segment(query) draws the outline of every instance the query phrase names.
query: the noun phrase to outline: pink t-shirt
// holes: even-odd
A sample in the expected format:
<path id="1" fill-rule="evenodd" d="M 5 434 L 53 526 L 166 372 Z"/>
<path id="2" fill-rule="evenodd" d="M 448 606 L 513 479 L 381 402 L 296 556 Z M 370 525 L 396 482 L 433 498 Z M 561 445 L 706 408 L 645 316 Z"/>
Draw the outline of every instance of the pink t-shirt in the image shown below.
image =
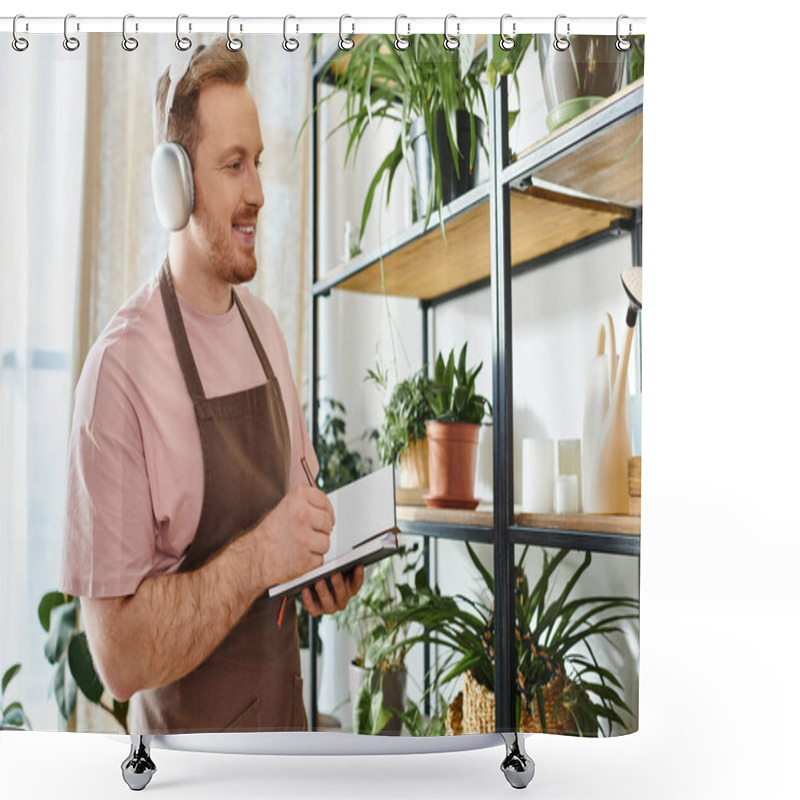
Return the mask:
<path id="1" fill-rule="evenodd" d="M 204 477 L 200 435 L 194 411 L 168 327 L 157 276 L 153 277 L 117 312 L 89 352 L 77 387 L 69 451 L 67 508 L 60 590 L 78 596 L 111 597 L 132 595 L 145 578 L 177 571 L 197 529 L 201 511 Z M 207 398 L 249 389 L 267 380 L 236 305 L 222 315 L 203 314 L 178 297 L 190 345 Z M 242 286 L 237 290 L 278 379 L 286 411 L 292 444 L 290 488 L 307 481 L 300 460 L 305 456 L 314 475 L 318 469 L 292 376 L 285 342 L 271 309 Z"/>

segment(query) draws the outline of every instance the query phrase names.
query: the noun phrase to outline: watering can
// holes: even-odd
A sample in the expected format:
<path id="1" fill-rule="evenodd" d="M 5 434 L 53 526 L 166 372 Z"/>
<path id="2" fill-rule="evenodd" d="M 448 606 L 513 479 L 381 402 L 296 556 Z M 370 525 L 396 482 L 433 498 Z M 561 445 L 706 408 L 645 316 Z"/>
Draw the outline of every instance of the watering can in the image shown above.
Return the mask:
<path id="1" fill-rule="evenodd" d="M 631 456 L 631 428 L 627 384 L 627 373 L 637 314 L 641 306 L 641 267 L 636 267 L 623 272 L 623 282 L 631 302 L 626 319 L 626 337 L 621 356 L 616 355 L 614 325 L 610 314 L 605 314 L 599 333 L 596 354 L 588 367 L 583 432 L 583 512 L 599 514 L 629 514 L 628 479 L 628 461 Z"/>

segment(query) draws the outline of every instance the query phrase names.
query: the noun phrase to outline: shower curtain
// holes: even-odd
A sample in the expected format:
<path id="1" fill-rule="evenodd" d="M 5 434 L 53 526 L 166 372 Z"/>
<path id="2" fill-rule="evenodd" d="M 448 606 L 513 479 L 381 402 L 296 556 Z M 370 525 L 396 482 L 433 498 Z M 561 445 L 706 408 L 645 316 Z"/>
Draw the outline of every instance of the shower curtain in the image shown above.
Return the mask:
<path id="1" fill-rule="evenodd" d="M 294 682 L 279 670 L 269 689 L 275 699 L 302 686 L 301 714 L 282 725 L 255 714 L 247 691 L 224 711 L 234 730 L 320 730 L 388 736 L 436 736 L 494 732 L 501 717 L 505 728 L 582 736 L 620 735 L 638 728 L 638 521 L 635 505 L 592 517 L 572 492 L 587 467 L 580 463 L 587 367 L 597 355 L 597 323 L 610 313 L 623 341 L 628 301 L 618 279 L 622 267 L 641 265 L 641 180 L 643 39 L 620 51 L 615 36 L 570 37 L 570 49 L 559 51 L 550 36 L 518 37 L 516 58 L 499 46 L 499 36 L 461 36 L 458 49 L 448 50 L 439 35 L 408 36 L 405 50 L 390 36 L 358 37 L 353 50 L 337 47 L 337 36 L 299 36 L 296 50 L 276 35 L 244 35 L 248 95 L 253 101 L 263 150 L 241 146 L 238 117 L 215 117 L 213 130 L 232 131 L 233 159 L 215 161 L 209 170 L 253 171 L 263 201 L 212 195 L 195 163 L 196 201 L 213 210 L 172 235 L 160 224 L 151 191 L 151 156 L 163 136 L 153 121 L 157 81 L 181 55 L 173 34 L 138 34 L 137 45 L 121 46 L 120 34 L 88 34 L 71 50 L 59 36 L 37 36 L 20 52 L 2 37 L 0 247 L 1 303 L 0 638 L 3 727 L 108 732 L 222 731 L 193 706 L 188 727 L 143 729 L 132 698 L 118 687 L 97 616 L 93 625 L 79 587 L 101 600 L 136 596 L 143 584 L 203 571 L 208 558 L 182 570 L 193 537 L 170 535 L 170 521 L 188 503 L 201 517 L 210 461 L 198 445 L 192 453 L 197 481 L 169 505 L 162 502 L 162 471 L 185 442 L 163 443 L 169 432 L 141 417 L 165 398 L 150 395 L 129 363 L 122 359 L 121 417 L 133 431 L 105 429 L 102 447 L 87 420 L 102 397 L 103 349 L 136 327 L 143 291 L 161 297 L 160 266 L 199 245 L 192 258 L 209 270 L 215 240 L 252 252 L 257 269 L 240 290 L 280 386 L 292 458 L 313 440 L 318 486 L 326 493 L 397 458 L 384 454 L 398 388 L 466 345 L 477 392 L 494 405 L 483 421 L 474 484 L 475 515 L 424 505 L 425 484 L 398 496 L 401 553 L 367 569 L 363 586 L 337 614 L 310 615 L 296 597 L 277 659 L 299 659 Z M 507 136 L 511 165 L 548 146 L 555 152 L 510 187 L 511 261 L 520 268 L 509 303 L 514 379 L 505 417 L 495 386 L 489 212 L 500 136 Z M 396 267 L 388 258 L 408 244 L 411 230 L 431 248 L 456 248 L 461 235 L 465 265 L 475 251 L 479 274 L 433 296 L 392 286 L 392 273 L 424 262 L 418 253 Z M 135 517 L 151 534 L 147 548 L 127 547 L 127 533 L 105 541 L 101 502 L 91 485 L 120 459 L 103 460 L 114 443 L 132 449 L 141 490 L 112 497 L 121 530 Z M 641 462 L 641 337 L 637 317 L 627 389 L 631 470 Z M 548 508 L 534 510 L 524 499 L 535 480 L 523 457 L 523 440 L 549 443 Z M 553 247 L 534 244 L 571 214 L 582 214 L 587 230 Z M 175 283 L 191 345 L 198 326 L 214 324 Z M 374 290 L 336 284 L 337 276 L 371 266 L 379 277 Z M 607 150 L 593 154 L 591 144 L 572 159 L 560 143 L 582 129 Z M 504 483 L 493 480 L 499 461 L 497 428 L 512 431 Z M 421 130 L 434 165 L 425 183 L 420 128 L 407 118 L 430 111 Z M 166 326 L 151 368 L 176 358 Z M 216 680 L 236 686 L 245 646 Z M 238 616 L 192 670 L 237 634 Z M 204 34 L 192 36 L 189 56 L 218 39 Z M 499 541 L 510 559 L 504 579 L 496 572 Z M 210 119 L 188 151 L 201 159 Z M 240 211 L 257 206 L 255 241 Z M 514 239 L 534 241 L 523 259 L 514 254 Z M 300 472 L 292 462 L 284 490 L 297 486 Z M 159 685 L 148 675 L 132 685 L 139 692 Z M 466 102 L 463 130 L 456 135 L 457 104 Z M 226 354 L 211 352 L 209 360 L 224 373 Z M 175 420 L 176 430 L 196 425 L 192 415 Z M 510 107 L 496 116 L 502 86 Z M 507 591 L 504 610 L 497 607 L 501 580 Z M 453 113 L 435 121 L 436 102 Z M 600 117 L 621 134 L 607 138 Z M 437 175 L 456 171 L 453 188 Z M 483 245 L 464 238 L 480 228 Z M 514 509 L 500 524 L 501 502 Z M 117 582 L 102 572 L 134 576 Z M 90 444 L 97 468 L 85 463 Z M 498 684 L 497 659 L 507 667 Z M 437 280 L 437 261 L 425 269 Z"/>

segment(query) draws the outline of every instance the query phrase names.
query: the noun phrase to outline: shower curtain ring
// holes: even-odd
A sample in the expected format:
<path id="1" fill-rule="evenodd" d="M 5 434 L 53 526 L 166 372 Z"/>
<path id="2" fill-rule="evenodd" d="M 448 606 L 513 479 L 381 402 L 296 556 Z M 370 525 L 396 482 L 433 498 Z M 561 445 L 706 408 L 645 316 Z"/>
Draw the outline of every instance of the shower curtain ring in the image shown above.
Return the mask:
<path id="1" fill-rule="evenodd" d="M 394 46 L 399 51 L 404 51 L 411 45 L 407 38 L 400 36 L 399 31 L 399 21 L 402 19 L 407 19 L 407 15 L 398 15 L 395 20 L 395 39 Z M 410 31 L 410 25 L 407 24 L 408 33 Z"/>
<path id="2" fill-rule="evenodd" d="M 283 34 L 284 40 L 282 44 L 283 49 L 288 52 L 293 52 L 297 50 L 299 46 L 299 42 L 297 39 L 288 37 L 288 21 L 297 18 L 291 15 L 287 15 L 284 19 L 283 30 Z M 299 30 L 299 26 L 295 25 L 297 31 Z"/>
<path id="3" fill-rule="evenodd" d="M 237 37 L 234 37 L 231 32 L 231 21 L 240 18 L 236 15 L 232 15 L 228 17 L 227 28 L 227 41 L 226 46 L 230 52 L 235 52 L 243 48 L 243 41 Z M 240 24 L 240 26 L 240 32 L 242 29 Z"/>
<path id="4" fill-rule="evenodd" d="M 16 51 L 21 52 L 27 49 L 29 45 L 29 41 L 25 38 L 18 35 L 17 30 L 17 22 L 21 19 L 25 19 L 25 15 L 18 14 L 13 19 L 12 33 L 13 37 L 12 42 L 12 46 Z M 26 24 L 26 32 L 27 30 L 27 22 Z"/>
<path id="5" fill-rule="evenodd" d="M 447 50 L 452 51 L 458 49 L 459 45 L 458 35 L 460 35 L 460 22 L 456 21 L 456 36 L 453 36 L 448 33 L 448 23 L 450 19 L 457 19 L 456 14 L 449 14 L 445 17 L 444 26 L 444 36 L 443 45 Z"/>
<path id="6" fill-rule="evenodd" d="M 562 52 L 568 49 L 570 45 L 569 39 L 567 37 L 570 33 L 570 24 L 568 21 L 566 25 L 567 31 L 567 36 L 560 34 L 558 30 L 558 24 L 560 19 L 566 19 L 566 15 L 560 14 L 556 16 L 554 24 L 554 43 L 553 45 L 555 49 Z"/>
<path id="7" fill-rule="evenodd" d="M 500 24 L 500 38 L 499 45 L 504 51 L 512 50 L 515 46 L 516 42 L 512 37 L 516 35 L 516 23 L 512 21 L 512 36 L 506 36 L 504 32 L 504 21 L 507 19 L 512 18 L 512 14 L 505 14 L 501 17 Z"/>
<path id="8" fill-rule="evenodd" d="M 339 48 L 344 51 L 348 51 L 352 49 L 355 44 L 352 38 L 354 30 L 354 24 L 351 22 L 351 33 L 349 37 L 345 37 L 343 30 L 343 24 L 345 19 L 353 19 L 350 15 L 345 14 L 340 17 L 339 24 Z"/>
<path id="9" fill-rule="evenodd" d="M 617 37 L 616 48 L 623 53 L 631 48 L 631 43 L 629 39 L 621 34 L 621 21 L 629 19 L 626 15 L 620 15 L 617 19 L 616 29 Z M 628 22 L 628 36 L 630 36 L 632 31 L 632 25 Z"/>
<path id="10" fill-rule="evenodd" d="M 69 19 L 75 18 L 75 14 L 66 14 L 64 21 L 64 36 L 63 47 L 70 52 L 75 51 L 80 45 L 80 41 L 75 37 L 69 36 L 68 31 L 68 25 Z M 76 29 L 79 29 L 79 24 L 76 24 Z"/>
<path id="11" fill-rule="evenodd" d="M 122 28 L 122 40 L 121 47 L 127 51 L 131 52 L 137 49 L 139 44 L 138 40 L 136 38 L 128 36 L 127 31 L 127 21 L 130 19 L 134 19 L 134 15 L 128 14 L 123 17 Z M 138 32 L 138 23 L 136 23 L 135 28 Z"/>
<path id="12" fill-rule="evenodd" d="M 181 19 L 187 18 L 188 14 L 179 14 L 176 19 L 176 38 L 175 45 L 178 50 L 182 51 L 186 51 L 191 48 L 192 42 L 190 38 L 181 35 L 180 26 Z M 191 22 L 189 25 L 189 29 L 191 32 Z"/>

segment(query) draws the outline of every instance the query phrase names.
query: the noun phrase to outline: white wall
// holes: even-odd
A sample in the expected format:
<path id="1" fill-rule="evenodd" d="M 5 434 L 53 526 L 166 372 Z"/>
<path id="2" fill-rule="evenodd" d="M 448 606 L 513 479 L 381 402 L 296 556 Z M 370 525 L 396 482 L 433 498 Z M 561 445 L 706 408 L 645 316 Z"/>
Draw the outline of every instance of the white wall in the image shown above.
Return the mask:
<path id="1" fill-rule="evenodd" d="M 515 498 L 521 502 L 521 442 L 524 437 L 580 438 L 582 427 L 585 370 L 595 348 L 601 314 L 607 311 L 613 314 L 618 340 L 622 340 L 627 303 L 619 279 L 620 270 L 632 264 L 630 235 L 624 234 L 515 279 L 512 299 L 515 468 Z M 381 421 L 380 396 L 362 378 L 377 358 L 399 378 L 421 366 L 421 315 L 416 301 L 335 292 L 321 303 L 321 392 L 343 401 L 348 411 L 348 432 L 355 438 Z M 345 220 L 358 224 L 362 200 L 374 171 L 397 136 L 384 125 L 376 133 L 375 145 L 366 142 L 358 156 L 358 169 L 342 169 L 345 137 L 340 133 L 326 141 L 320 182 L 323 273 L 340 263 Z M 491 298 L 488 288 L 436 308 L 431 317 L 431 349 L 447 351 L 468 341 L 469 362 L 483 361 L 477 390 L 492 398 Z M 522 65 L 520 79 L 523 112 L 510 133 L 510 147 L 517 152 L 546 134 L 545 109 L 536 56 L 531 50 Z M 592 566 L 582 580 L 579 593 L 638 595 L 638 559 L 622 556 L 594 555 Z M 363 246 L 368 251 L 409 225 L 410 192 L 406 176 L 399 174 L 389 209 L 376 198 Z M 478 585 L 463 543 L 436 541 L 434 548 L 435 577 L 444 592 L 472 593 Z M 629 625 L 625 634 L 597 649 L 625 682 L 624 699 L 637 716 L 638 676 L 638 625 Z M 329 644 L 320 705 L 325 710 L 335 707 L 346 692 L 346 649 L 335 659 L 332 625 L 325 624 L 323 638 Z M 483 431 L 476 492 L 484 499 L 491 500 L 491 428 Z M 532 548 L 525 563 L 533 577 L 541 563 L 541 549 Z M 583 556 L 576 552 L 566 560 L 563 575 L 570 575 Z M 482 559 L 491 568 L 491 547 L 478 548 Z M 335 116 L 333 101 L 329 102 L 327 125 Z M 512 95 L 511 109 L 518 104 Z"/>

